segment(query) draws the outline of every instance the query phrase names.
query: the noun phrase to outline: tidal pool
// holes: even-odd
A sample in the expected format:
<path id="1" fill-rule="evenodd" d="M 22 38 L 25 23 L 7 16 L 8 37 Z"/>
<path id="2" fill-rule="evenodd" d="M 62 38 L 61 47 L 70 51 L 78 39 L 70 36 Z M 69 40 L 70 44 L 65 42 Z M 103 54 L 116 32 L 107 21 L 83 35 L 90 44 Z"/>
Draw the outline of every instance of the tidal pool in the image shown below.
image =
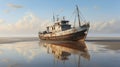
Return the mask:
<path id="1" fill-rule="evenodd" d="M 75 42 L 67 41 L 69 42 L 61 41 L 57 42 L 53 41 L 39 41 L 35 40 L 37 41 L 30 41 L 18 42 L 8 43 L 0 44 L 0 67 L 120 67 L 120 43 L 119 41 L 115 42 L 114 41 L 110 42 L 110 41 L 99 42 L 93 41 L 79 42 Z"/>

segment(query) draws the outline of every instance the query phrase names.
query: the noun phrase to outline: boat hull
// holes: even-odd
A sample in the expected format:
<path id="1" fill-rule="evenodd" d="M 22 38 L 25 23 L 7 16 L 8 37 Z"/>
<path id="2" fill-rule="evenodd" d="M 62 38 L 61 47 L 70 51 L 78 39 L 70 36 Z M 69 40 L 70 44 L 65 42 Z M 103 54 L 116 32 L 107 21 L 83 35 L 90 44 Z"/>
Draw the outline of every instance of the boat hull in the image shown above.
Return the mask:
<path id="1" fill-rule="evenodd" d="M 42 40 L 54 40 L 67 41 L 84 41 L 87 35 L 86 31 L 87 33 L 88 31 L 88 29 L 87 29 L 80 31 L 68 34 L 65 35 L 55 36 L 46 37 L 42 36 L 39 34 L 39 38 Z"/>

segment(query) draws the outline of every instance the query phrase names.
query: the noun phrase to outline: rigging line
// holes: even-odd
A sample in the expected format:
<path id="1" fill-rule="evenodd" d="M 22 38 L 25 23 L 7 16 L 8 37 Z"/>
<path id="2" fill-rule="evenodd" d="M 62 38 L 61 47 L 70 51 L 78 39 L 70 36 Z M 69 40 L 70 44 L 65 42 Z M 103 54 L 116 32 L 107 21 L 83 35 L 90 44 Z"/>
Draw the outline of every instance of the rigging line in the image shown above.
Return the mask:
<path id="1" fill-rule="evenodd" d="M 53 22 L 55 22 L 55 15 L 53 11 Z"/>
<path id="2" fill-rule="evenodd" d="M 86 20 L 82 17 L 80 17 L 82 22 L 84 22 Z"/>
<path id="3" fill-rule="evenodd" d="M 86 20 L 81 16 L 80 15 L 81 21 L 82 24 L 86 23 Z"/>
<path id="4" fill-rule="evenodd" d="M 75 10 L 74 10 L 71 15 L 70 17 L 69 15 L 69 20 L 72 18 L 75 13 Z"/>
<path id="5" fill-rule="evenodd" d="M 76 16 L 75 14 L 74 24 L 74 28 L 76 24 L 75 25 L 76 21 Z"/>
<path id="6" fill-rule="evenodd" d="M 83 15 L 81 11 L 79 11 L 81 15 L 81 16 L 86 22 L 86 19 Z"/>
<path id="7" fill-rule="evenodd" d="M 80 15 L 81 21 L 85 21 L 81 16 Z"/>

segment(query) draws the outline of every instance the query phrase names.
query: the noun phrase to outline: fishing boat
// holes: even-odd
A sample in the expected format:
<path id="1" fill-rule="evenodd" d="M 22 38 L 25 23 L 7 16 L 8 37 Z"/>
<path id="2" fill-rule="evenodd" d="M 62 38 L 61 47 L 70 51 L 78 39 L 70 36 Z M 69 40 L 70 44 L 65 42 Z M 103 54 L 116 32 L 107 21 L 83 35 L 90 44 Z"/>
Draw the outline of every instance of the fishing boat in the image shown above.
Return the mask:
<path id="1" fill-rule="evenodd" d="M 84 41 L 85 40 L 88 33 L 89 28 L 90 26 L 89 22 L 84 22 L 84 24 L 81 24 L 81 17 L 80 12 L 78 6 L 76 6 L 76 15 L 78 18 L 78 24 L 79 26 L 74 25 L 77 23 L 75 21 L 73 27 L 70 23 L 69 25 L 69 20 L 67 20 L 63 17 L 62 21 L 61 19 L 60 21 L 58 17 L 56 21 L 53 21 L 55 22 L 52 26 L 48 26 L 46 27 L 47 29 L 45 31 L 41 32 L 39 32 L 39 38 L 42 40 L 56 40 L 71 41 Z M 54 15 L 53 18 L 55 19 Z"/>

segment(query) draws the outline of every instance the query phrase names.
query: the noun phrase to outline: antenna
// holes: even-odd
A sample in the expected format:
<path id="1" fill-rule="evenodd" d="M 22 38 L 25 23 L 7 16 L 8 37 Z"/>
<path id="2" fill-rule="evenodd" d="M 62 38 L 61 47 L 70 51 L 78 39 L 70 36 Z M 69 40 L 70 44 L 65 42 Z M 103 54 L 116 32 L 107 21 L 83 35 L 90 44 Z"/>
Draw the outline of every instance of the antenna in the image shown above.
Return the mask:
<path id="1" fill-rule="evenodd" d="M 55 17 L 53 12 L 53 22 L 55 22 Z"/>
<path id="2" fill-rule="evenodd" d="M 57 21 L 59 21 L 59 15 L 57 15 Z"/>
<path id="3" fill-rule="evenodd" d="M 65 16 L 63 16 L 63 20 L 65 20 Z"/>
<path id="4" fill-rule="evenodd" d="M 79 28 L 81 25 L 80 20 L 79 9 L 77 4 L 76 7 L 76 8 L 78 16 Z"/>

